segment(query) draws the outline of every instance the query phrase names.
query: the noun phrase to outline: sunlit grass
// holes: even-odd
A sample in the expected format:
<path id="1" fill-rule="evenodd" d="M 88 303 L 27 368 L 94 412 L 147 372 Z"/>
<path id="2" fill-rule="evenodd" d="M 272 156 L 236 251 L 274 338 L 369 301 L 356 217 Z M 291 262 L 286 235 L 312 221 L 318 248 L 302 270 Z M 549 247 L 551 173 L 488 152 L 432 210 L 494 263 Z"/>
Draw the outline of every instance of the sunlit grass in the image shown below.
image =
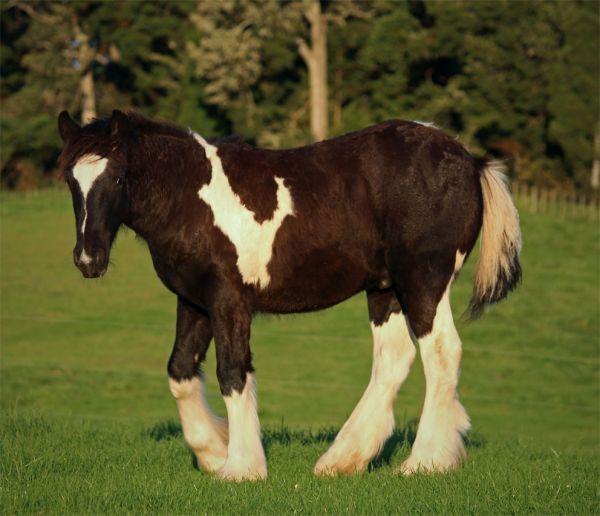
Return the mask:
<path id="1" fill-rule="evenodd" d="M 62 190 L 32 195 L 3 195 L 2 204 L 1 288 L 2 292 L 1 347 L 2 421 L 0 498 L 3 512 L 239 512 L 532 512 L 592 512 L 597 506 L 599 393 L 598 362 L 599 309 L 598 228 L 594 223 L 523 214 L 524 284 L 508 301 L 496 307 L 477 323 L 459 326 L 465 350 L 459 393 L 474 423 L 468 461 L 460 471 L 444 476 L 395 477 L 392 472 L 408 452 L 409 439 L 420 410 L 424 386 L 421 366 L 417 361 L 395 405 L 399 432 L 373 471 L 354 478 L 321 480 L 311 477 L 312 466 L 360 397 L 368 381 L 371 364 L 371 343 L 364 296 L 358 296 L 336 308 L 315 314 L 283 317 L 260 316 L 253 325 L 252 344 L 259 387 L 260 414 L 269 458 L 269 481 L 258 485 L 226 486 L 193 469 L 179 432 L 175 407 L 167 388 L 166 364 L 174 334 L 175 299 L 155 277 L 147 250 L 128 233 L 121 235 L 113 252 L 113 266 L 105 279 L 85 282 L 72 264 L 74 225 L 68 197 Z M 458 317 L 469 299 L 472 259 L 454 289 L 453 304 Z M 207 362 L 210 400 L 218 412 L 224 412 L 214 377 L 215 363 L 212 351 Z"/>

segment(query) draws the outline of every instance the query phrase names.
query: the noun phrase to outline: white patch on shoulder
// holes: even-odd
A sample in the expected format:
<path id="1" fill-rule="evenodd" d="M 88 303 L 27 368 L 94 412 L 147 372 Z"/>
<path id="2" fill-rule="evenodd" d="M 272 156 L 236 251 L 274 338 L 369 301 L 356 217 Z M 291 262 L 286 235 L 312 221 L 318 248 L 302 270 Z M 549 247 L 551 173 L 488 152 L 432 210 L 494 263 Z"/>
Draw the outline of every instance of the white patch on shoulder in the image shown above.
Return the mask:
<path id="1" fill-rule="evenodd" d="M 82 194 L 83 219 L 80 233 L 84 234 L 87 217 L 87 208 L 86 204 L 87 196 L 94 182 L 106 169 L 108 159 L 92 154 L 88 154 L 79 159 L 73 168 L 73 177 L 78 184 Z"/>
<path id="2" fill-rule="evenodd" d="M 213 213 L 215 225 L 229 238 L 235 247 L 238 257 L 237 266 L 245 284 L 255 284 L 260 288 L 266 288 L 271 280 L 267 268 L 272 256 L 273 246 L 276 234 L 287 215 L 294 215 L 293 203 L 289 189 L 285 186 L 283 178 L 275 177 L 277 185 L 277 206 L 272 218 L 261 223 L 256 222 L 253 212 L 246 207 L 240 198 L 232 189 L 228 179 L 223 169 L 222 161 L 218 155 L 218 149 L 204 140 L 200 135 L 193 133 L 194 138 L 204 148 L 207 158 L 211 164 L 211 180 L 198 191 L 199 198 L 208 204 Z"/>

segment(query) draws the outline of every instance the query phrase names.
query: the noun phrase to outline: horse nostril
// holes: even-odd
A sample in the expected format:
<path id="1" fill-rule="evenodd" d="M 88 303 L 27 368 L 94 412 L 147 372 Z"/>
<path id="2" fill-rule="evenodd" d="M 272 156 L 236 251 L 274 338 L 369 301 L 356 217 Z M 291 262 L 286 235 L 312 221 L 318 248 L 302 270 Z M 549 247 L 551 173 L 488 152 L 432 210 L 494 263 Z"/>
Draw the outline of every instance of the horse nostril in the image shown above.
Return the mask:
<path id="1" fill-rule="evenodd" d="M 76 250 L 75 248 L 73 251 L 73 259 L 74 263 L 78 268 L 80 264 L 80 262 L 79 255 Z"/>

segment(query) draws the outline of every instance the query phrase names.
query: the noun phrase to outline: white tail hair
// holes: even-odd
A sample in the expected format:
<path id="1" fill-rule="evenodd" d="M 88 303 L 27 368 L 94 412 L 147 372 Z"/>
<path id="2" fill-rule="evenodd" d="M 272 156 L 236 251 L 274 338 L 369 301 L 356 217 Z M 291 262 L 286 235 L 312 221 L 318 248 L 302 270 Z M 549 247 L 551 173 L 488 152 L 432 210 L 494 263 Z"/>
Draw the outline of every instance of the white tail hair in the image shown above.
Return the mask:
<path id="1" fill-rule="evenodd" d="M 480 253 L 476 268 L 472 298 L 469 306 L 470 318 L 475 318 L 482 314 L 485 305 L 495 303 L 505 298 L 517 285 L 521 278 L 521 267 L 519 261 L 519 254 L 521 250 L 521 235 L 519 223 L 519 215 L 511 197 L 506 181 L 504 164 L 496 159 L 483 162 L 480 173 L 483 201 L 483 216 Z"/>

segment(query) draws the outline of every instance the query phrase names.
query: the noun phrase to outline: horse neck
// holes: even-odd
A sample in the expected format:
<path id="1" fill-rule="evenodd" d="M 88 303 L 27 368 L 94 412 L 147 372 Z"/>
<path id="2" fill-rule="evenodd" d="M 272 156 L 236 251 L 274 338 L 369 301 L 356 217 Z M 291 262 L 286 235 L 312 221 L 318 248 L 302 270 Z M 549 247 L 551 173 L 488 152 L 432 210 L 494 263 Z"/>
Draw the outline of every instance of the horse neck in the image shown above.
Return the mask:
<path id="1" fill-rule="evenodd" d="M 165 240 L 167 236 L 168 221 L 179 202 L 181 183 L 177 176 L 177 168 L 181 167 L 182 160 L 177 154 L 177 149 L 158 145 L 150 138 L 145 138 L 131 152 L 130 176 L 128 196 L 129 200 L 128 219 L 124 222 L 141 237 L 149 243 Z"/>

